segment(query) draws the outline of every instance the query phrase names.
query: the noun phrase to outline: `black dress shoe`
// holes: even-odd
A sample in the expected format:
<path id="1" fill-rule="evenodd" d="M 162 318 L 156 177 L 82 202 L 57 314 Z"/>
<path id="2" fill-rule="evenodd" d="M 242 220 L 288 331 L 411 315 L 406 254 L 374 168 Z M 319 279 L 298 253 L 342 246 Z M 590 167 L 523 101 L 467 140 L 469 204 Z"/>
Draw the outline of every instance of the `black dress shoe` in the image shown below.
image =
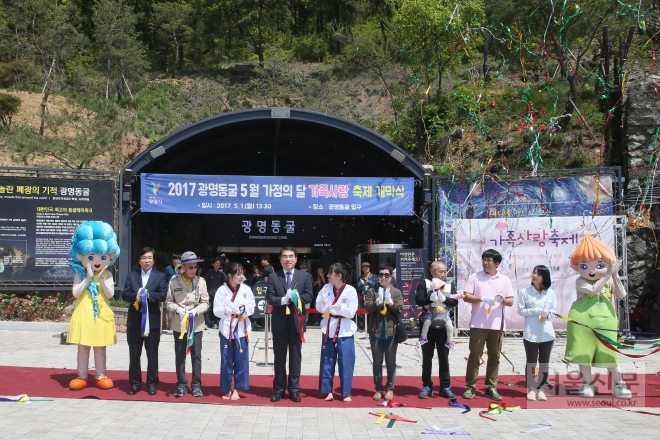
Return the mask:
<path id="1" fill-rule="evenodd" d="M 157 386 L 155 385 L 152 385 L 148 386 L 148 394 L 151 395 L 156 395 L 157 393 Z"/>
<path id="2" fill-rule="evenodd" d="M 298 392 L 290 392 L 289 394 L 290 400 L 297 403 L 301 402 L 301 398 Z"/>
<path id="3" fill-rule="evenodd" d="M 140 385 L 131 385 L 131 386 L 128 392 L 129 395 L 135 395 L 140 389 Z"/>
<path id="4" fill-rule="evenodd" d="M 285 397 L 285 393 L 283 392 L 275 392 L 271 398 L 270 399 L 271 402 L 277 402 L 281 400 L 281 399 Z"/>

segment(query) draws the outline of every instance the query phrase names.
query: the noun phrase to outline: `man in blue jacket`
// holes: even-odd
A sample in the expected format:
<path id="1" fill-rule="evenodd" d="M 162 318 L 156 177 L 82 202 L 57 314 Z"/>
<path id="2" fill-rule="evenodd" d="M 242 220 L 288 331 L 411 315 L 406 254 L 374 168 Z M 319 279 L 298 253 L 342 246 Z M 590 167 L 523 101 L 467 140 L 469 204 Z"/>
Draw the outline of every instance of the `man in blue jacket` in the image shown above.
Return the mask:
<path id="1" fill-rule="evenodd" d="M 140 269 L 128 274 L 122 293 L 123 300 L 129 303 L 126 335 L 129 348 L 129 380 L 131 387 L 127 394 L 134 395 L 140 390 L 142 384 L 141 365 L 140 360 L 143 347 L 146 351 L 148 361 L 146 383 L 149 395 L 156 395 L 159 381 L 158 376 L 158 350 L 160 339 L 160 325 L 161 319 L 160 304 L 166 300 L 167 294 L 167 282 L 165 274 L 154 269 L 154 250 L 148 246 L 139 251 L 139 261 Z M 144 295 L 140 291 L 143 287 L 146 291 Z M 144 298 L 147 304 L 145 310 Z"/>

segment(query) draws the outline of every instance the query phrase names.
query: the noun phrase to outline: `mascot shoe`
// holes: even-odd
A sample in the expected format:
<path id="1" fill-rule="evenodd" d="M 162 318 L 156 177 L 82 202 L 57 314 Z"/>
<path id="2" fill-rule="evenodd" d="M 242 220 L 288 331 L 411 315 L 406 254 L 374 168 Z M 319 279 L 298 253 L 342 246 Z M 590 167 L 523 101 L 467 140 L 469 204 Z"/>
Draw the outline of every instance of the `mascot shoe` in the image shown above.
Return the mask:
<path id="1" fill-rule="evenodd" d="M 76 391 L 81 390 L 87 387 L 88 383 L 86 378 L 76 377 L 78 378 L 74 379 L 70 382 L 69 388 L 72 390 Z"/>
<path id="2" fill-rule="evenodd" d="M 104 390 L 112 389 L 114 385 L 112 380 L 109 378 L 105 376 L 98 376 L 96 380 L 96 384 L 97 388 Z"/>
<path id="3" fill-rule="evenodd" d="M 632 395 L 631 391 L 629 390 L 624 382 L 622 382 L 615 385 L 613 395 L 615 398 L 622 399 L 629 399 L 633 396 Z"/>

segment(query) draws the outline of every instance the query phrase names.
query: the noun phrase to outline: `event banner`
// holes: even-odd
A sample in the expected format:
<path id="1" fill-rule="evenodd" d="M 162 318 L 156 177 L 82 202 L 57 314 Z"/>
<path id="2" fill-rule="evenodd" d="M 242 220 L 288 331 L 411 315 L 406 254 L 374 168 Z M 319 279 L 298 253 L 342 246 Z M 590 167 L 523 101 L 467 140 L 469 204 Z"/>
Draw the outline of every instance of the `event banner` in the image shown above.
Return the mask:
<path id="1" fill-rule="evenodd" d="M 141 211 L 149 212 L 219 214 L 322 215 L 413 215 L 414 178 L 307 177 L 226 176 L 141 174 Z"/>
<path id="2" fill-rule="evenodd" d="M 495 219 L 445 220 L 445 232 L 453 233 L 456 244 L 455 270 L 458 292 L 461 292 L 471 274 L 482 270 L 481 255 L 486 249 L 493 248 L 502 254 L 503 260 L 499 266 L 499 271 L 511 279 L 515 298 L 513 307 L 505 307 L 506 330 L 524 330 L 524 317 L 518 315 L 518 294 L 531 285 L 531 275 L 535 266 L 544 265 L 550 269 L 553 289 L 557 297 L 558 313 L 567 316 L 572 303 L 576 300 L 575 282 L 578 275 L 570 266 L 569 258 L 582 239 L 585 231 L 591 231 L 594 236 L 616 250 L 614 228 L 616 216 L 576 217 Z M 458 310 L 458 329 L 469 329 L 472 305 L 460 300 Z M 566 322 L 556 319 L 553 323 L 555 330 L 565 330 Z"/>
<path id="3" fill-rule="evenodd" d="M 581 216 L 612 215 L 614 210 L 612 195 L 613 187 L 612 174 L 597 175 L 556 179 L 523 180 L 511 182 L 494 181 L 458 182 L 443 184 L 439 189 L 440 217 L 470 219 L 540 217 Z"/>
<path id="4" fill-rule="evenodd" d="M 71 238 L 76 227 L 83 221 L 96 220 L 113 224 L 114 192 L 114 182 L 97 180 L 73 180 L 34 178 L 0 177 L 0 283 L 10 281 L 18 283 L 25 282 L 72 282 L 73 274 L 68 267 L 70 256 Z"/>
<path id="5" fill-rule="evenodd" d="M 417 285 L 420 283 L 425 283 L 425 267 L 427 267 L 427 252 L 423 249 L 396 249 L 396 282 L 402 293 L 404 308 L 399 317 L 400 323 L 405 326 L 406 330 L 411 331 L 413 328 L 417 330 L 418 320 L 421 311 L 421 307 L 417 307 L 415 299 Z"/>

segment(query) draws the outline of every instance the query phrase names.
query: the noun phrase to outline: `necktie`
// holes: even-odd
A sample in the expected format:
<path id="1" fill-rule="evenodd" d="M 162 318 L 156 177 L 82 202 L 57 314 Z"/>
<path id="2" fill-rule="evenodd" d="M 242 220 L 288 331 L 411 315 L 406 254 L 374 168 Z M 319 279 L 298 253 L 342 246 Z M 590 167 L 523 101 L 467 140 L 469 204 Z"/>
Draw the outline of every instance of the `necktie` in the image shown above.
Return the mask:
<path id="1" fill-rule="evenodd" d="M 291 275 L 292 275 L 291 272 L 286 272 L 286 277 L 287 289 L 290 289 L 291 287 L 291 280 L 292 282 Z"/>

